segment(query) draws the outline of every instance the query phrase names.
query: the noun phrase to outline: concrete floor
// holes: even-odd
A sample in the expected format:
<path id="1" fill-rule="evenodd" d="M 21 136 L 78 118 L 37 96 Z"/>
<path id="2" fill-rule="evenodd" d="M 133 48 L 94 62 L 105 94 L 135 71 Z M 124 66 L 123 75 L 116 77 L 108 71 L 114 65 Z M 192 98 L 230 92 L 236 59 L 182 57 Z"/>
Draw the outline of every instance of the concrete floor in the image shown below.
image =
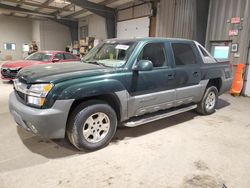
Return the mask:
<path id="1" fill-rule="evenodd" d="M 196 188 L 222 188 L 223 184 L 228 188 L 250 188 L 250 99 L 241 97 L 234 98 L 229 95 L 224 95 L 220 98 L 216 113 L 209 116 L 200 116 L 193 112 L 189 112 L 134 128 L 119 129 L 111 144 L 102 150 L 90 153 L 77 151 L 64 140 L 44 140 L 28 133 L 16 126 L 8 111 L 8 95 L 12 90 L 12 84 L 0 82 L 0 89 L 0 187 L 4 188 L 57 187 L 134 187 Z"/>

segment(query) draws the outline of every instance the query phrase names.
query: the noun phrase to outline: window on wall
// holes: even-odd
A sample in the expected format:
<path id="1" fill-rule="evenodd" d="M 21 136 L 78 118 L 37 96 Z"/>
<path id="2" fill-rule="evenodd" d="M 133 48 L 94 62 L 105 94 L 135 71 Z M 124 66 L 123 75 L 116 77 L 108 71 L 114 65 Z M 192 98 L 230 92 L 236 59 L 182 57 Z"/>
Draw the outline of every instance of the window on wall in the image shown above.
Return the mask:
<path id="1" fill-rule="evenodd" d="M 4 43 L 4 49 L 7 50 L 16 50 L 16 44 L 14 43 Z"/>
<path id="2" fill-rule="evenodd" d="M 196 64 L 196 60 L 195 55 L 192 48 L 191 44 L 179 43 L 172 43 L 172 47 L 174 55 L 175 62 L 176 66 L 188 65 L 192 64 Z"/>
<path id="3" fill-rule="evenodd" d="M 230 49 L 229 42 L 212 42 L 211 45 L 211 53 L 213 57 L 219 60 L 228 60 L 229 58 L 230 53 Z"/>

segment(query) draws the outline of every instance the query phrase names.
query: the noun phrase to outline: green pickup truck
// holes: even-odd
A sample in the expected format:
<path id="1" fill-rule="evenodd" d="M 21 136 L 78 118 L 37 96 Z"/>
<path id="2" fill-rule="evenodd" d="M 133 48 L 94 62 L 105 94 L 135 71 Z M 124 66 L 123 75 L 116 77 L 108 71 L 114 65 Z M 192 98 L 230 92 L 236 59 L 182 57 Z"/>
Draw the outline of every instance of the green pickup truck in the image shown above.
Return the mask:
<path id="1" fill-rule="evenodd" d="M 232 80 L 231 70 L 228 62 L 218 62 L 210 55 L 208 51 L 195 41 L 182 39 L 154 38 L 143 38 L 139 39 L 113 39 L 107 40 L 93 49 L 84 57 L 83 62 L 74 62 L 59 64 L 39 65 L 23 69 L 18 73 L 17 78 L 14 82 L 14 91 L 10 94 L 9 103 L 9 109 L 18 125 L 31 132 L 45 138 L 63 138 L 67 136 L 71 143 L 80 150 L 84 149 L 91 150 L 99 149 L 107 145 L 115 134 L 118 125 L 122 126 L 133 127 L 194 109 L 201 114 L 207 115 L 215 112 L 216 103 L 219 95 L 229 90 Z"/>

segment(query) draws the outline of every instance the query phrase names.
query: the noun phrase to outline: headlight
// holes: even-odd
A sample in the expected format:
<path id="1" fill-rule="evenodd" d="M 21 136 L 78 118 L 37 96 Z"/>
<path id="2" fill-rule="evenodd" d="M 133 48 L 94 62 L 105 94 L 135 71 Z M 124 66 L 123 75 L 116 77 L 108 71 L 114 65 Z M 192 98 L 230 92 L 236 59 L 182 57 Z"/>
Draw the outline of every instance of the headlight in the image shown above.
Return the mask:
<path id="1" fill-rule="evenodd" d="M 46 97 L 46 96 L 51 89 L 52 89 L 53 85 L 54 84 L 33 84 L 35 85 L 31 85 L 31 86 L 28 90 L 28 95 L 30 95 L 38 97 Z"/>
<path id="2" fill-rule="evenodd" d="M 43 106 L 43 105 L 45 102 L 45 98 L 49 92 L 53 87 L 53 84 L 33 84 L 35 85 L 31 85 L 31 86 L 27 91 L 27 101 L 30 105 L 31 104 L 38 106 Z"/>
<path id="3" fill-rule="evenodd" d="M 13 68 L 8 68 L 13 71 L 17 71 L 21 69 L 21 67 L 17 67 Z"/>
<path id="4" fill-rule="evenodd" d="M 44 102 L 45 102 L 45 98 L 49 92 L 53 87 L 53 84 L 49 83 L 45 84 L 34 84 L 27 88 L 27 85 L 18 81 L 19 80 L 14 80 L 14 86 L 16 90 L 20 92 L 25 94 L 27 97 L 27 103 L 38 106 L 43 106 Z"/>

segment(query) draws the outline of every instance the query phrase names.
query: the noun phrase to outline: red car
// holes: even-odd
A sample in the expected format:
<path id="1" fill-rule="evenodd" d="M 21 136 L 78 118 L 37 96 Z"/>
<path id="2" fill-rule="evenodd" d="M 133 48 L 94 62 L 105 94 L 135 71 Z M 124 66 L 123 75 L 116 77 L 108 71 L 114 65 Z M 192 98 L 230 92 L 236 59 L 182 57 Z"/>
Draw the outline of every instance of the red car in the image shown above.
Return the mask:
<path id="1" fill-rule="evenodd" d="M 76 61 L 80 61 L 80 58 L 70 53 L 62 51 L 39 51 L 28 56 L 26 59 L 22 60 L 18 60 L 4 63 L 1 68 L 1 78 L 4 80 L 11 80 L 15 79 L 16 75 L 20 69 L 21 69 L 28 66 L 42 64 L 52 63 L 56 63 Z"/>

